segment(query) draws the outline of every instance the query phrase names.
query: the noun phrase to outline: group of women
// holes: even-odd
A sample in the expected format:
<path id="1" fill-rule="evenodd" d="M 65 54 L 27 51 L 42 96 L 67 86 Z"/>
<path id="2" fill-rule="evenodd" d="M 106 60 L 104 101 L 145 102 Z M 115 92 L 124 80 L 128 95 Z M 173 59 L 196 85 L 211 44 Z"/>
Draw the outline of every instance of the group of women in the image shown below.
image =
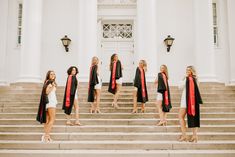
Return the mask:
<path id="1" fill-rule="evenodd" d="M 180 104 L 179 119 L 182 134 L 179 138 L 180 142 L 184 141 L 195 142 L 198 140 L 197 131 L 200 126 L 200 105 L 202 101 L 198 87 L 197 77 L 195 69 L 193 66 L 188 66 L 186 70 L 186 74 L 179 87 L 184 90 L 183 91 Z M 44 124 L 44 134 L 41 139 L 44 142 L 51 142 L 50 133 L 55 120 L 56 107 L 57 103 L 56 94 L 56 77 L 54 71 L 48 71 L 44 82 L 37 117 L 37 121 Z M 78 94 L 77 89 L 78 83 L 76 75 L 78 74 L 78 68 L 72 65 L 67 71 L 68 76 L 66 84 L 64 98 L 62 108 L 63 109 L 67 119 L 66 125 L 72 126 L 76 125 L 80 126 L 79 115 Z M 168 83 L 169 76 L 167 66 L 165 65 L 161 65 L 158 75 L 155 81 L 157 92 L 156 104 L 159 112 L 160 121 L 155 125 L 160 126 L 167 126 L 167 114 L 172 108 L 170 93 L 170 87 Z M 101 113 L 100 108 L 100 96 L 102 84 L 100 77 L 99 62 L 98 57 L 93 57 L 91 63 L 88 87 L 88 100 L 91 104 L 90 113 Z M 145 104 L 148 100 L 148 95 L 145 74 L 147 70 L 147 64 L 145 60 L 140 60 L 134 77 L 133 100 L 133 114 L 138 112 L 137 102 L 142 103 L 141 112 L 145 113 Z M 110 81 L 108 91 L 113 94 L 112 106 L 117 109 L 119 107 L 117 102 L 122 85 L 123 74 L 122 73 L 123 67 L 119 59 L 117 54 L 112 54 L 110 61 L 110 72 L 111 70 Z M 186 125 L 185 116 L 187 115 L 188 128 L 193 128 L 193 135 L 189 138 L 186 134 Z M 71 123 L 71 114 L 73 107 L 75 110 L 75 122 Z"/>

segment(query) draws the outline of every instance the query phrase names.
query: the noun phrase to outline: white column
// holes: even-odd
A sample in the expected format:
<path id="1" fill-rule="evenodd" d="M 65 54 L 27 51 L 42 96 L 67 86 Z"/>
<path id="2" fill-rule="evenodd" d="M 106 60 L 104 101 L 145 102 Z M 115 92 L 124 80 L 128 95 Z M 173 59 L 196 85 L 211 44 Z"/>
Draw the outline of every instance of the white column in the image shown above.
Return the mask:
<path id="1" fill-rule="evenodd" d="M 8 0 L 1 0 L 0 3 L 1 16 L 0 21 L 0 35 L 1 39 L 0 42 L 0 86 L 6 85 L 7 83 L 6 79 L 7 80 L 6 76 L 7 76 L 6 64 L 5 59 L 6 61 L 6 56 L 7 42 L 6 44 L 7 38 L 7 29 L 8 11 Z"/>
<path id="2" fill-rule="evenodd" d="M 23 18 L 22 29 L 22 38 L 21 55 L 20 62 L 21 60 L 20 69 L 20 74 L 19 78 L 16 82 L 41 82 L 40 72 L 41 46 L 41 38 L 42 16 L 42 4 L 43 0 L 24 0 L 23 3 L 23 15 L 22 20 Z"/>
<path id="3" fill-rule="evenodd" d="M 156 27 L 157 29 L 156 22 L 156 0 L 137 0 L 137 21 L 136 19 L 137 25 L 137 52 L 137 56 L 136 58 L 138 59 L 137 64 L 138 66 L 138 62 L 140 59 L 144 59 L 147 61 L 148 65 L 148 70 L 146 74 L 147 80 L 148 82 L 152 82 L 155 79 L 157 70 L 157 42 L 156 38 L 157 34 Z"/>
<path id="4" fill-rule="evenodd" d="M 228 17 L 228 28 L 229 44 L 230 60 L 230 81 L 229 81 L 231 85 L 235 85 L 235 43 L 234 45 L 235 39 L 235 17 L 234 19 L 235 11 L 235 1 L 233 0 L 227 0 L 227 5 L 228 13 L 227 11 Z"/>
<path id="5" fill-rule="evenodd" d="M 195 29 L 195 50 L 196 64 L 196 68 L 198 73 L 199 79 L 202 82 L 216 82 L 215 69 L 214 49 L 213 36 L 213 26 L 212 5 L 212 0 L 194 0 L 194 9 Z"/>
<path id="6" fill-rule="evenodd" d="M 80 8 L 79 15 L 79 28 L 80 26 L 79 33 L 79 59 L 78 58 L 79 66 L 79 80 L 82 82 L 88 82 L 89 73 L 89 69 L 91 61 L 91 58 L 96 55 L 97 55 L 97 0 L 79 0 L 79 10 Z"/>

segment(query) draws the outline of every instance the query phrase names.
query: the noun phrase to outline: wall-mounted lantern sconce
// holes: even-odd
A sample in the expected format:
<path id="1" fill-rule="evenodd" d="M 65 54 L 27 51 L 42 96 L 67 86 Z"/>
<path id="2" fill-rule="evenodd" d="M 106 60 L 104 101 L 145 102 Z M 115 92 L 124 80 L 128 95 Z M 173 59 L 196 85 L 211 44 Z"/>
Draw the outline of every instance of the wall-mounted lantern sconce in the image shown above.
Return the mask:
<path id="1" fill-rule="evenodd" d="M 164 42 L 167 47 L 167 52 L 169 52 L 174 40 L 176 40 L 169 35 L 168 36 L 164 41 Z"/>
<path id="2" fill-rule="evenodd" d="M 63 45 L 65 48 L 66 52 L 70 51 L 69 50 L 68 46 L 70 45 L 71 41 L 72 40 L 68 38 L 66 34 L 61 40 Z"/>

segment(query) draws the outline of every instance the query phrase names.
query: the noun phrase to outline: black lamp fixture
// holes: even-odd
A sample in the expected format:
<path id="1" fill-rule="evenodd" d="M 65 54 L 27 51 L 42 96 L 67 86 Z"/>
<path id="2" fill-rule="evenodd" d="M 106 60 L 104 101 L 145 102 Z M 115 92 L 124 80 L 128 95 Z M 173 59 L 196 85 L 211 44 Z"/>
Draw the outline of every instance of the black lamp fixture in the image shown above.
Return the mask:
<path id="1" fill-rule="evenodd" d="M 172 38 L 169 34 L 167 38 L 165 38 L 164 42 L 167 47 L 167 52 L 169 52 L 174 40 L 176 39 Z"/>
<path id="2" fill-rule="evenodd" d="M 63 45 L 65 48 L 66 52 L 70 51 L 69 50 L 68 46 L 70 45 L 71 41 L 71 39 L 66 36 L 68 35 L 65 35 L 61 40 Z"/>

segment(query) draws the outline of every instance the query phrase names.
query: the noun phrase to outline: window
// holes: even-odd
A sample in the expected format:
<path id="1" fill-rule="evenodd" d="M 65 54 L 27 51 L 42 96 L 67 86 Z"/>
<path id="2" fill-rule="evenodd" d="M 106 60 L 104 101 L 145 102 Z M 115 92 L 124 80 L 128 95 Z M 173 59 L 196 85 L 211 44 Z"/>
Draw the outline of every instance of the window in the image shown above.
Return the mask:
<path id="1" fill-rule="evenodd" d="M 132 37 L 132 24 L 103 24 L 103 38 L 109 39 L 107 38 L 120 39 L 131 39 Z"/>
<path id="2" fill-rule="evenodd" d="M 217 3 L 213 2 L 212 4 L 213 14 L 213 38 L 214 44 L 217 48 L 218 46 L 219 43 L 218 42 L 218 18 L 217 14 L 218 16 L 217 9 Z"/>
<path id="3" fill-rule="evenodd" d="M 21 39 L 22 35 L 22 13 L 23 9 L 22 11 L 23 7 L 23 5 L 24 4 L 20 3 L 18 5 L 18 14 L 17 29 L 17 45 L 21 45 L 21 43 L 22 37 Z"/>

